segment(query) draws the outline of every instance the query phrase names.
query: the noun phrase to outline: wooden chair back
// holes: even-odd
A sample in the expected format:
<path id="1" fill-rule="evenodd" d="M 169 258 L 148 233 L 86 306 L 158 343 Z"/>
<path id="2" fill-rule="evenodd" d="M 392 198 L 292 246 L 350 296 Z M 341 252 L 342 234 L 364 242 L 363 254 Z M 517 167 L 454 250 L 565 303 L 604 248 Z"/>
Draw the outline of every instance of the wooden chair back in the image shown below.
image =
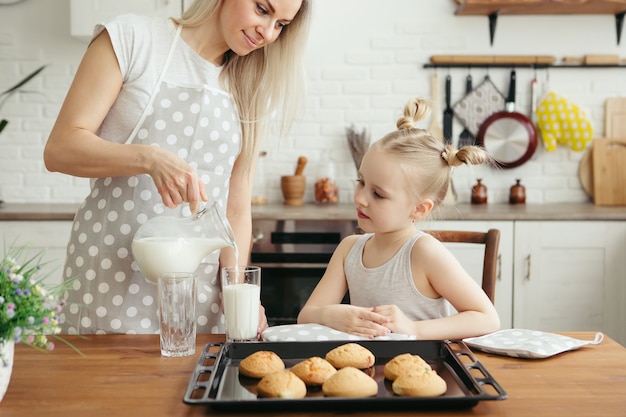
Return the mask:
<path id="1" fill-rule="evenodd" d="M 484 255 L 482 281 L 482 288 L 492 302 L 493 303 L 495 299 L 495 286 L 497 278 L 498 250 L 499 250 L 500 232 L 498 229 L 490 229 L 486 232 L 450 230 L 424 230 L 442 242 L 451 243 L 463 243 L 480 244 L 484 245 Z"/>

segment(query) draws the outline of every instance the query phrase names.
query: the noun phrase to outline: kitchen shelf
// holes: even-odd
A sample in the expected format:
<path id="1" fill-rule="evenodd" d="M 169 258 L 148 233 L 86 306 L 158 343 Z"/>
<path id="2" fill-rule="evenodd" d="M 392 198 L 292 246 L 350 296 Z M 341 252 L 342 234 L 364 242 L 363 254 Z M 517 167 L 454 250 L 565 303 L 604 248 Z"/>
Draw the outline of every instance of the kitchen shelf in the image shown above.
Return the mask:
<path id="1" fill-rule="evenodd" d="M 500 15 L 535 15 L 578 14 L 609 14 L 614 15 L 616 28 L 617 44 L 620 44 L 622 30 L 626 8 L 626 0 L 501 0 L 455 0 L 457 7 L 455 14 L 461 16 L 489 16 L 490 42 L 492 46 L 495 35 L 497 20 Z"/>

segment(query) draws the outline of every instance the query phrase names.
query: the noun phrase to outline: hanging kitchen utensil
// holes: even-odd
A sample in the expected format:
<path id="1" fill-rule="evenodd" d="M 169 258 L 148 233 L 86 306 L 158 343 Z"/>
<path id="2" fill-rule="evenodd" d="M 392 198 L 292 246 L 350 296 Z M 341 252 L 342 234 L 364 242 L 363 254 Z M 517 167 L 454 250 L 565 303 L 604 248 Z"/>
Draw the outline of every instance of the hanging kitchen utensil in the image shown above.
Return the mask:
<path id="1" fill-rule="evenodd" d="M 547 151 L 555 151 L 558 145 L 564 145 L 576 151 L 582 151 L 586 149 L 587 145 L 593 138 L 593 127 L 586 114 L 579 106 L 564 97 L 559 95 L 554 92 L 550 92 L 543 98 L 539 104 L 536 112 L 537 116 L 537 125 L 541 133 L 543 142 Z"/>
<path id="2" fill-rule="evenodd" d="M 473 134 L 472 134 L 467 127 L 464 127 L 459 137 L 458 148 L 465 146 L 470 146 L 475 144 L 475 138 Z M 466 94 L 469 94 L 472 90 L 472 77 L 469 73 L 466 78 Z"/>
<path id="3" fill-rule="evenodd" d="M 467 94 L 453 106 L 454 115 L 475 137 L 482 123 L 492 114 L 503 110 L 505 106 L 505 99 L 503 95 L 493 83 L 488 74 L 483 81 L 468 94 Z"/>
<path id="4" fill-rule="evenodd" d="M 536 74 L 536 69 L 531 81 L 530 90 L 530 117 L 536 125 L 537 121 L 537 114 L 536 116 L 537 104 L 538 81 Z"/>
<path id="5" fill-rule="evenodd" d="M 433 71 L 431 78 L 431 98 L 433 109 L 430 122 L 429 131 L 433 137 L 437 139 L 442 140 L 443 136 L 443 131 L 441 126 L 439 122 L 437 109 L 438 109 L 439 94 L 438 75 L 436 71 Z"/>
<path id="6" fill-rule="evenodd" d="M 452 144 L 453 114 L 454 116 L 453 110 L 451 106 L 451 76 L 448 74 L 445 81 L 445 102 L 446 106 L 443 113 L 443 133 L 444 143 L 448 145 Z"/>
<path id="7" fill-rule="evenodd" d="M 506 109 L 491 115 L 482 123 L 477 135 L 477 143 L 485 148 L 494 158 L 501 168 L 514 168 L 529 160 L 535 152 L 537 145 L 537 132 L 533 123 L 527 116 L 515 111 L 516 72 L 512 69 L 510 77 L 509 91 L 506 103 Z"/>

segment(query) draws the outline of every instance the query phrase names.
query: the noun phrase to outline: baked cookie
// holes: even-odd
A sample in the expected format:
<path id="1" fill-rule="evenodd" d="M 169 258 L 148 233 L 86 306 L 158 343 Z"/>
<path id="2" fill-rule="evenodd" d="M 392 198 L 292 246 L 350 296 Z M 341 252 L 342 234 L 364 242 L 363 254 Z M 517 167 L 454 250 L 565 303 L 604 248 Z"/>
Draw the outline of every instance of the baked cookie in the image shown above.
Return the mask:
<path id="1" fill-rule="evenodd" d="M 307 391 L 305 383 L 293 373 L 285 370 L 277 371 L 264 376 L 257 385 L 258 396 L 263 397 L 273 398 L 296 399 L 305 397 Z"/>
<path id="2" fill-rule="evenodd" d="M 320 357 L 314 356 L 300 362 L 293 366 L 290 370 L 292 372 L 302 380 L 309 386 L 320 386 L 331 376 L 338 371 L 326 360 Z"/>
<path id="3" fill-rule="evenodd" d="M 378 391 L 378 386 L 377 382 L 362 371 L 354 367 L 348 366 L 340 369 L 323 383 L 322 387 L 323 395 L 331 397 L 369 397 L 377 395 Z"/>
<path id="4" fill-rule="evenodd" d="M 375 362 L 375 357 L 373 353 L 363 346 L 356 343 L 348 343 L 339 346 L 331 350 L 326 354 L 325 359 L 336 368 L 339 369 L 350 366 L 359 369 L 364 369 L 373 366 Z"/>
<path id="5" fill-rule="evenodd" d="M 405 353 L 396 356 L 386 363 L 384 367 L 384 375 L 386 379 L 393 381 L 402 373 L 408 371 L 415 371 L 415 372 L 432 370 L 431 369 L 430 365 L 423 360 L 419 355 L 413 355 L 409 353 Z"/>
<path id="6" fill-rule="evenodd" d="M 427 371 L 408 371 L 400 374 L 392 384 L 392 389 L 394 393 L 400 396 L 421 397 L 441 396 L 447 391 L 447 383 L 433 370 Z"/>
<path id="7" fill-rule="evenodd" d="M 284 361 L 275 353 L 271 351 L 257 351 L 241 360 L 239 366 L 239 371 L 242 375 L 254 378 L 261 378 L 268 374 L 285 369 Z"/>

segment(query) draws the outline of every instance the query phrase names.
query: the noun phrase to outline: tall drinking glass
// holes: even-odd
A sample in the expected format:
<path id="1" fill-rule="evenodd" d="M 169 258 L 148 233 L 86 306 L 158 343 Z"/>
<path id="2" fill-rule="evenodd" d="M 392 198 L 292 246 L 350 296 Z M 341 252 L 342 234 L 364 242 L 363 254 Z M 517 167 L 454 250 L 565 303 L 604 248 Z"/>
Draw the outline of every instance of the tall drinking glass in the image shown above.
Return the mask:
<path id="1" fill-rule="evenodd" d="M 222 284 L 224 311 L 226 323 L 226 331 L 227 341 L 233 342 L 254 341 L 258 339 L 258 332 L 260 301 L 261 268 L 257 266 L 240 266 L 238 267 L 226 267 L 222 268 Z"/>
<path id="2" fill-rule="evenodd" d="M 197 275 L 190 273 L 169 272 L 158 275 L 158 298 L 160 322 L 160 343 L 162 356 L 173 357 L 189 356 L 195 353 L 196 337 L 196 321 Z"/>

